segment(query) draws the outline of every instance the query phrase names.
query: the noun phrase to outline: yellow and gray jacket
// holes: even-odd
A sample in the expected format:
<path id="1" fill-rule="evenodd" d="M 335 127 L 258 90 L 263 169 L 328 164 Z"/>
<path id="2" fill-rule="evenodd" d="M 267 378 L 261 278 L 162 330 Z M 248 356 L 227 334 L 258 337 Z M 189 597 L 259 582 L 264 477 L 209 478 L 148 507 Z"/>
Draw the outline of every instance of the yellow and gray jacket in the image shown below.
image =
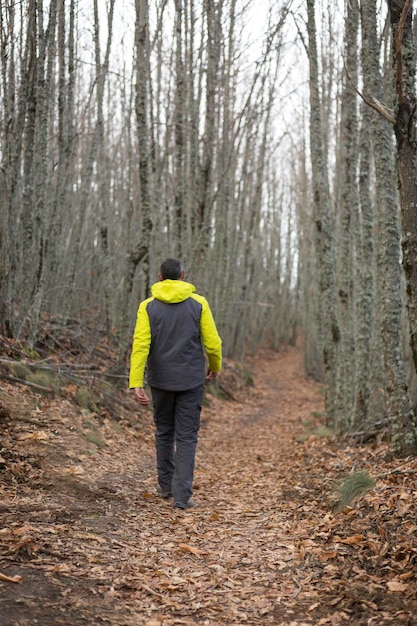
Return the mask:
<path id="1" fill-rule="evenodd" d="M 138 311 L 132 346 L 129 388 L 143 387 L 144 371 L 147 363 L 148 384 L 152 387 L 173 391 L 193 389 L 204 383 L 206 370 L 204 354 L 205 350 L 208 360 L 208 369 L 214 372 L 220 371 L 222 362 L 222 344 L 207 300 L 196 293 L 193 285 L 185 281 L 167 279 L 154 284 L 152 288 L 152 296 L 140 303 Z"/>

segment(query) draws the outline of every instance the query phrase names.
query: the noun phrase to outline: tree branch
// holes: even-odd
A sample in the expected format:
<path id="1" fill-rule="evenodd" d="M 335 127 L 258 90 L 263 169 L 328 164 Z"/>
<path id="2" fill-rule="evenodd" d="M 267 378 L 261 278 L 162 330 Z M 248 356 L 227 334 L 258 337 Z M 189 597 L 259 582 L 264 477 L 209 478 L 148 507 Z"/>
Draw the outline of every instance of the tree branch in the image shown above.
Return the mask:
<path id="1" fill-rule="evenodd" d="M 349 71 L 344 58 L 344 68 L 346 72 L 348 78 L 352 86 L 355 91 L 362 99 L 367 105 L 377 111 L 381 115 L 389 122 L 394 125 L 395 123 L 395 119 L 393 111 L 380 102 L 375 97 L 371 96 L 368 98 L 363 95 L 359 90 L 352 78 Z"/>

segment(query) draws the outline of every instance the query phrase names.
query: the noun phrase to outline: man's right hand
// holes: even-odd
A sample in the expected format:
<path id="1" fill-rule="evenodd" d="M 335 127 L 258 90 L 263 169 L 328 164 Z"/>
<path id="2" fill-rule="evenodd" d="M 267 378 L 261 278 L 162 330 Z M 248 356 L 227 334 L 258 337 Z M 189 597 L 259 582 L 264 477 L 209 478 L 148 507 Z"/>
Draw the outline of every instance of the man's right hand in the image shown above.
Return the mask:
<path id="1" fill-rule="evenodd" d="M 140 404 L 145 405 L 149 405 L 150 401 L 150 400 L 144 389 L 140 387 L 136 387 L 134 391 L 136 399 L 138 400 Z"/>

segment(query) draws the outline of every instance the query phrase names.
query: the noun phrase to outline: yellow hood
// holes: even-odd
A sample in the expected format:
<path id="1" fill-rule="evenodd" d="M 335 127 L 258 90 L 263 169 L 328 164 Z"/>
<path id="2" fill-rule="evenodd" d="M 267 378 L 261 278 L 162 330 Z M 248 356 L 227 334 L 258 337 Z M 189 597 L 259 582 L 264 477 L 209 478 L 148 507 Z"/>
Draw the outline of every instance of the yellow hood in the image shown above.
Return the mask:
<path id="1" fill-rule="evenodd" d="M 151 290 L 152 292 L 152 296 L 156 299 L 169 304 L 178 303 L 183 301 L 190 297 L 196 290 L 193 284 L 180 280 L 173 280 L 167 279 L 154 284 L 153 285 Z"/>

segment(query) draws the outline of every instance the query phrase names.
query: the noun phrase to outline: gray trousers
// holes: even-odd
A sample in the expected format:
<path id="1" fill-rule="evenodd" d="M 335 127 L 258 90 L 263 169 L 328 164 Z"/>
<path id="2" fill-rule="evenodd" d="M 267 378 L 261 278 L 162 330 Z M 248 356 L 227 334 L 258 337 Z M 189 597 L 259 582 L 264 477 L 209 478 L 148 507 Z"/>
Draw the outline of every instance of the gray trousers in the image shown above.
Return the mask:
<path id="1" fill-rule="evenodd" d="M 171 492 L 176 502 L 186 503 L 192 494 L 195 458 L 200 422 L 200 415 L 204 391 L 204 384 L 194 389 L 178 392 L 151 388 L 154 408 L 154 419 L 156 428 L 155 437 L 158 479 L 159 485 L 164 492 Z"/>

